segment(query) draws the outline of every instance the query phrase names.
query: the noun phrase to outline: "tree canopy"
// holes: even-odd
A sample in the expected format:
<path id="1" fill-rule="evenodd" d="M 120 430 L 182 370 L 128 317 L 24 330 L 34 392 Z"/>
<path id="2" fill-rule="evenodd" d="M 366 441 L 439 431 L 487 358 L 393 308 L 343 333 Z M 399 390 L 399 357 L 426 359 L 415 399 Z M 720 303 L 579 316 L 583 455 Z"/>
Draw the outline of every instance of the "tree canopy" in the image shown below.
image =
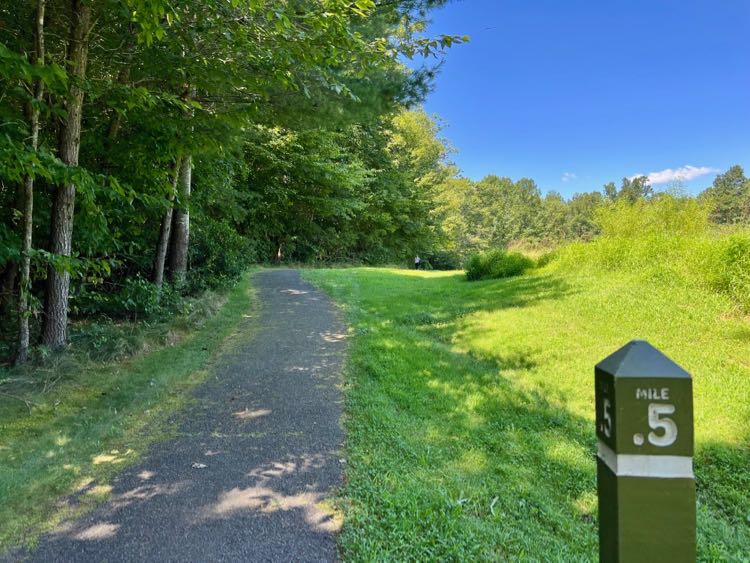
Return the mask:
<path id="1" fill-rule="evenodd" d="M 22 328 L 35 315 L 42 344 L 53 347 L 65 345 L 69 314 L 96 313 L 96 302 L 112 302 L 133 279 L 151 279 L 159 293 L 166 278 L 185 293 L 231 281 L 249 262 L 273 259 L 380 259 L 412 249 L 431 233 L 418 219 L 428 208 L 429 189 L 417 182 L 437 160 L 425 156 L 417 166 L 402 160 L 400 149 L 414 145 L 405 115 L 428 91 L 434 68 L 409 69 L 401 57 L 436 55 L 467 38 L 455 36 L 424 37 L 425 17 L 441 0 L 194 0 L 186 2 L 163 0 L 39 0 L 0 8 L 0 90 L 2 94 L 0 144 L 0 266 L 3 315 L 18 315 Z M 23 360 L 29 343 L 20 338 L 20 356 Z"/>
<path id="2" fill-rule="evenodd" d="M 463 36 L 424 36 L 429 12 L 446 0 L 36 0 L 0 7 L 0 229 L 0 312 L 3 316 L 4 338 L 21 362 L 36 341 L 52 349 L 66 344 L 69 315 L 131 316 L 144 309 L 164 311 L 171 301 L 165 295 L 184 295 L 232 283 L 250 263 L 276 261 L 394 263 L 419 254 L 436 267 L 459 267 L 471 253 L 523 243 L 548 246 L 598 235 L 600 210 L 612 205 L 630 205 L 658 198 L 647 177 L 632 177 L 568 199 L 554 192 L 544 194 L 533 180 L 490 175 L 478 181 L 465 178 L 449 160 L 453 149 L 443 137 L 441 120 L 420 110 L 444 50 L 468 39 Z M 722 224 L 750 223 L 750 182 L 737 165 L 719 176 L 700 197 L 712 210 L 712 221 Z M 404 58 L 434 57 L 436 65 L 404 65 Z"/>

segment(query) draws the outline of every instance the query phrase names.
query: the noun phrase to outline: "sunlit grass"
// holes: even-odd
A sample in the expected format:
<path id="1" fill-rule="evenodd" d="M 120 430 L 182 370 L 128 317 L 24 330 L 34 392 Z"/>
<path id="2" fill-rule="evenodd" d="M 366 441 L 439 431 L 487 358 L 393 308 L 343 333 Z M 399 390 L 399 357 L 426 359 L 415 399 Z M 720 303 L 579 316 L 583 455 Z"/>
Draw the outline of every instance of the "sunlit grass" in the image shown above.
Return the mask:
<path id="1" fill-rule="evenodd" d="M 250 282 L 247 277 L 227 297 L 223 307 L 206 315 L 197 323 L 184 319 L 177 320 L 173 328 L 182 332 L 180 338 L 147 342 L 140 350 L 151 349 L 119 361 L 98 362 L 87 357 L 89 348 L 79 342 L 79 350 L 62 358 L 51 370 L 59 380 L 52 388 L 37 383 L 50 376 L 41 370 L 24 373 L 12 394 L 0 396 L 0 554 L 9 547 L 34 541 L 39 534 L 65 517 L 82 511 L 107 498 L 110 490 L 108 482 L 114 474 L 137 459 L 151 443 L 168 435 L 167 416 L 186 403 L 188 389 L 205 378 L 210 360 L 227 339 L 247 317 L 252 297 Z M 14 388 L 8 380 L 16 372 L 6 372 L 6 383 L 1 390 Z M 243 333 L 250 328 L 244 322 Z"/>
<path id="2" fill-rule="evenodd" d="M 468 283 L 462 275 L 385 269 L 318 270 L 305 273 L 344 306 L 352 329 L 347 389 L 347 482 L 342 501 L 348 506 L 342 539 L 345 556 L 354 560 L 410 559 L 429 560 L 473 559 L 596 560 L 597 546 L 593 365 L 631 339 L 648 339 L 694 375 L 699 551 L 701 560 L 743 559 L 750 551 L 750 353 L 750 323 L 736 312 L 727 296 L 683 284 L 648 281 L 634 273 L 579 272 L 554 265 L 515 279 Z"/>

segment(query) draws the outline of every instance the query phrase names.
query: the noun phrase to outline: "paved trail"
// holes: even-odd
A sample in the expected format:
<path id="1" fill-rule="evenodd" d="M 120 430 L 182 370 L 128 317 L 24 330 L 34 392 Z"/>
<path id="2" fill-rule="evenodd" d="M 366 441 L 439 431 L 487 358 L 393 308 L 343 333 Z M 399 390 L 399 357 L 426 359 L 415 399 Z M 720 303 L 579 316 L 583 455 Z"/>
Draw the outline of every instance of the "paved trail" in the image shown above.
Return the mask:
<path id="1" fill-rule="evenodd" d="M 343 438 L 340 422 L 342 406 L 338 386 L 344 351 L 344 329 L 329 299 L 290 270 L 272 270 L 256 275 L 261 314 L 257 335 L 240 349 L 220 358 L 212 378 L 196 390 L 197 405 L 179 415 L 180 436 L 176 440 L 156 445 L 141 463 L 122 474 L 115 483 L 112 500 L 81 520 L 44 537 L 30 559 L 37 561 L 324 561 L 336 560 L 335 534 L 340 523 L 320 501 L 341 483 L 342 470 L 339 451 Z"/>

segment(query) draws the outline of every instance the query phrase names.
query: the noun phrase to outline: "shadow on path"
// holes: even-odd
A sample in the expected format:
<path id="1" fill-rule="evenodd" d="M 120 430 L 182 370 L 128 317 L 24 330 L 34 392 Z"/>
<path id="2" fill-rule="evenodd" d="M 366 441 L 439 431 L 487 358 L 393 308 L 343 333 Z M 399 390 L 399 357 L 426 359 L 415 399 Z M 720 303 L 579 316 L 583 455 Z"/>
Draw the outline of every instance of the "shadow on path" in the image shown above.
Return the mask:
<path id="1" fill-rule="evenodd" d="M 241 348 L 218 359 L 212 378 L 195 391 L 195 405 L 178 415 L 179 438 L 156 445 L 140 463 L 124 472 L 114 483 L 110 500 L 94 512 L 43 537 L 38 548 L 27 557 L 34 561 L 273 561 L 280 560 L 313 561 L 336 560 L 336 534 L 341 524 L 340 518 L 324 501 L 341 482 L 342 472 L 339 451 L 344 436 L 341 429 L 342 397 L 338 386 L 345 348 L 345 329 L 328 297 L 302 280 L 294 270 L 271 270 L 255 275 L 261 309 L 259 334 Z"/>

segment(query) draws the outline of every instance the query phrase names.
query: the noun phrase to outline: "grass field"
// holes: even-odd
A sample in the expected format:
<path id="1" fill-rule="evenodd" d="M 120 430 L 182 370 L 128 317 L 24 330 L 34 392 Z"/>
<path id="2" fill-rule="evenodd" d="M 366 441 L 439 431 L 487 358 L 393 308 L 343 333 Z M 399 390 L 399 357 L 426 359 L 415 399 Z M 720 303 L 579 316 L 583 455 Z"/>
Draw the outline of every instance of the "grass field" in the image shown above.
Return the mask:
<path id="1" fill-rule="evenodd" d="M 345 556 L 351 560 L 428 560 L 525 559 L 543 561 L 595 560 L 597 555 L 597 501 L 596 497 L 593 365 L 633 338 L 647 339 L 692 373 L 694 378 L 698 503 L 699 559 L 748 561 L 750 544 L 750 322 L 733 308 L 727 296 L 675 281 L 655 280 L 637 272 L 597 273 L 552 265 L 512 279 L 468 283 L 461 274 L 368 268 L 308 271 L 305 275 L 343 305 L 352 330 L 347 389 L 347 483 L 341 497 L 348 514 L 341 541 Z"/>
<path id="2" fill-rule="evenodd" d="M 0 371 L 0 559 L 4 550 L 15 545 L 32 543 L 40 533 L 66 517 L 83 511 L 106 499 L 109 491 L 108 481 L 117 472 L 134 461 L 156 440 L 169 436 L 168 415 L 186 404 L 188 390 L 206 376 L 210 360 L 248 315 L 252 299 L 250 280 L 246 278 L 223 299 L 212 298 L 213 310 L 148 328 L 134 324 L 125 335 L 126 326 L 104 328 L 105 333 L 92 335 L 91 327 L 73 332 L 74 349 L 49 360 L 42 367 Z M 141 348 L 139 352 L 128 356 L 128 346 Z M 111 361 L 101 361 L 106 355 Z"/>

